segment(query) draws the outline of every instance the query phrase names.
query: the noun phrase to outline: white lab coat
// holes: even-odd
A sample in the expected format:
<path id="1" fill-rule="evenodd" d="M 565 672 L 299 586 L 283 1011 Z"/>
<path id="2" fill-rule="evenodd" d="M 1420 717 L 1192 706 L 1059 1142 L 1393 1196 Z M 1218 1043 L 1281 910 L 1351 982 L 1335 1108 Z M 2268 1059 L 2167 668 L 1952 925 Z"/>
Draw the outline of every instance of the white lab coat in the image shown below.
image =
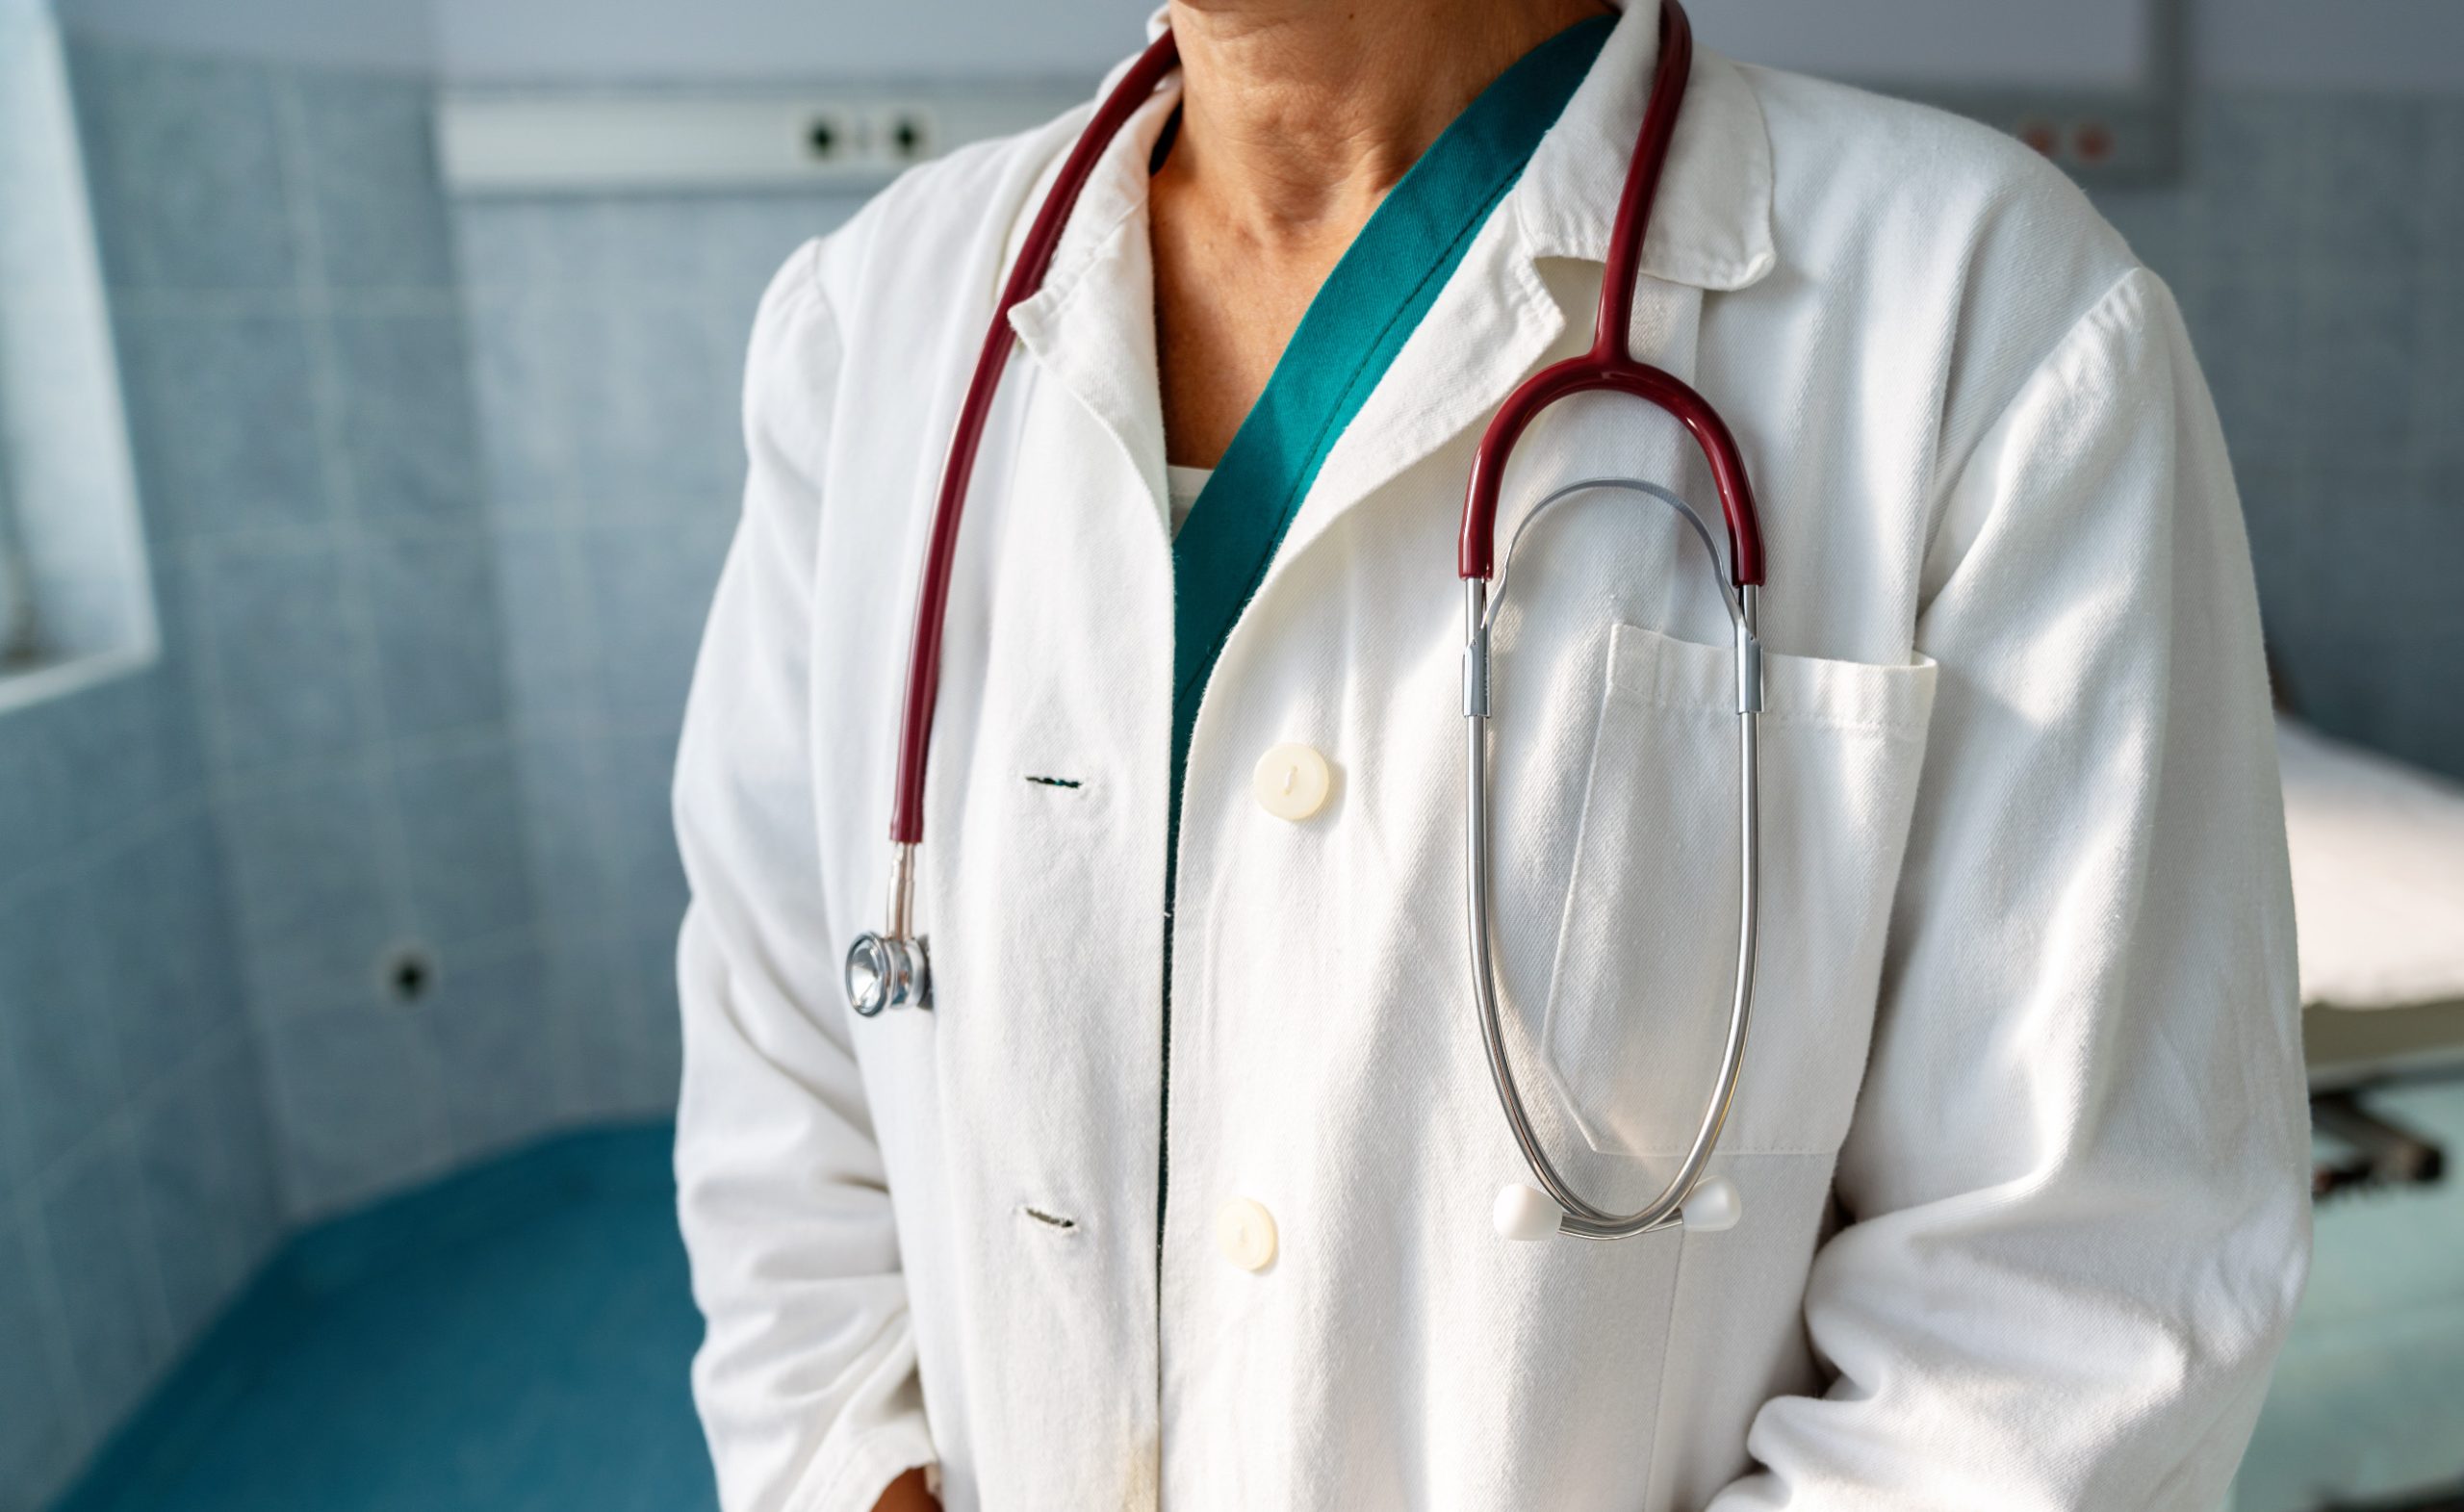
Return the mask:
<path id="1" fill-rule="evenodd" d="M 2245 1443 L 2304 1272 L 2307 1159 L 2286 861 L 2247 549 L 2220 433 L 2172 298 L 2059 173 L 1988 129 L 1808 79 L 1698 58 L 1635 305 L 1636 345 L 1721 406 L 1755 472 L 1769 552 L 1763 936 L 1758 1017 L 1720 1156 L 1745 1208 L 1732 1232 L 1516 1245 L 1492 1232 L 1493 1196 L 1525 1173 L 1484 1070 L 1463 942 L 1457 511 L 1476 435 L 1517 380 L 1582 345 L 1656 42 L 1648 0 L 1637 5 L 1327 462 L 1212 675 L 1189 756 L 1165 1035 L 1172 586 L 1143 191 L 1161 95 L 1103 159 L 1041 293 L 1026 303 L 960 546 L 933 751 L 919 916 L 932 944 L 936 1008 L 857 1020 L 838 986 L 845 945 L 883 919 L 892 762 L 915 575 L 945 440 L 1007 257 L 1084 115 L 917 169 L 783 269 L 760 308 L 747 379 L 748 498 L 700 662 L 675 795 L 694 899 L 680 945 L 686 1059 L 677 1160 L 696 1292 L 710 1324 L 694 1380 L 728 1507 L 743 1512 L 863 1510 L 902 1467 L 931 1463 L 951 1509 L 2132 1509 L 2215 1506 Z M 1693 546 L 1660 506 L 1607 497 L 1560 513 L 1521 557 L 1498 671 L 1498 933 L 1515 1048 L 1550 1146 L 1596 1192 L 1641 1196 L 1690 1130 L 1721 1032 L 1732 942 L 1732 728 L 1725 626 Z M 1553 483 L 1610 472 L 1708 486 L 1673 425 L 1607 397 L 1544 418 L 1510 469 L 1502 530 Z M 1323 809 L 1292 823 L 1252 796 L 1251 765 L 1279 741 L 1322 751 L 1336 774 Z M 1254 1272 L 1226 1259 L 1216 1216 L 1244 1197 L 1272 1216 L 1275 1257 Z"/>

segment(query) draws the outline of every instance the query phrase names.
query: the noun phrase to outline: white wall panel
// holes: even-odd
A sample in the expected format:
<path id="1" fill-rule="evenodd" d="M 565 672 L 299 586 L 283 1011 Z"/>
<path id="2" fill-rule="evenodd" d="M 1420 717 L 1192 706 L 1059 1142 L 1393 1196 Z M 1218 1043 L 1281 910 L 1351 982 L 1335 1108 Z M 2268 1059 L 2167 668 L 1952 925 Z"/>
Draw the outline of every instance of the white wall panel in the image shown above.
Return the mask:
<path id="1" fill-rule="evenodd" d="M 442 69 L 454 82 L 633 81 L 1008 79 L 1052 77 L 1088 81 L 1141 42 L 1149 0 L 940 0 L 937 4 L 886 3 L 876 0 L 436 0 Z"/>

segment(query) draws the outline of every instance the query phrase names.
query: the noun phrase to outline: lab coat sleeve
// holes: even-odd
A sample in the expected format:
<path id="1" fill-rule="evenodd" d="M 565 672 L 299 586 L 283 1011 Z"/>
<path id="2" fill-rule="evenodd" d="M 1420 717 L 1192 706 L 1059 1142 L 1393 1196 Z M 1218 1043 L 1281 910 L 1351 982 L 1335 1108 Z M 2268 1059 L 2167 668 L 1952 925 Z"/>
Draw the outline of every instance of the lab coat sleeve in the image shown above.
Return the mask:
<path id="1" fill-rule="evenodd" d="M 676 1155 L 680 1219 L 706 1334 L 693 1366 L 693 1387 L 728 1512 L 862 1512 L 904 1469 L 932 1462 L 890 1200 L 846 1025 L 826 915 L 814 813 L 810 632 L 821 474 L 839 351 L 810 245 L 774 280 L 757 316 L 745 386 L 749 478 L 740 524 L 715 598 L 689 702 L 674 793 L 677 831 L 692 895 L 679 948 L 684 1052 Z"/>
<path id="2" fill-rule="evenodd" d="M 1804 1305 L 1810 1343 L 1835 1377 L 1825 1397 L 1779 1397 L 1758 1411 L 1747 1446 L 1760 1469 L 1715 1498 L 1716 1512 L 2214 1509 L 2246 1445 L 2306 1270 L 2308 1150 L 2285 840 L 2248 552 L 2218 423 L 2169 292 L 2135 269 L 2093 302 L 1950 476 L 1929 550 L 1917 645 L 1941 672 L 1866 1078 L 1835 1177 L 1843 1225 L 1815 1257 Z"/>

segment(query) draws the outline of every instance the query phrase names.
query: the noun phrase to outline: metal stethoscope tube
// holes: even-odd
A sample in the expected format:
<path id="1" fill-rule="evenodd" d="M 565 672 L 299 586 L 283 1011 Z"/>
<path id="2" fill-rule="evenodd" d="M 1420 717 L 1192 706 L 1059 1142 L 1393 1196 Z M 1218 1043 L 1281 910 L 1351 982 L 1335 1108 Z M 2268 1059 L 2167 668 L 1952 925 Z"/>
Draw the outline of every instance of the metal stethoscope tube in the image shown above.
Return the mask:
<path id="1" fill-rule="evenodd" d="M 1762 700 L 1756 587 L 1747 584 L 1731 593 L 1707 526 L 1693 509 L 1669 490 L 1639 480 L 1595 477 L 1561 487 L 1540 501 L 1517 527 L 1499 570 L 1494 600 L 1486 578 L 1465 578 L 1466 646 L 1465 653 L 1467 920 L 1473 983 L 1489 1070 L 1514 1140 L 1544 1193 L 1561 1211 L 1556 1231 L 1586 1239 L 1620 1239 L 1675 1224 L 1701 1184 L 1734 1097 L 1750 1022 L 1758 952 L 1759 787 L 1758 721 Z M 1619 1214 L 1598 1206 L 1577 1192 L 1553 1163 L 1531 1124 L 1505 1046 L 1492 945 L 1489 786 L 1491 633 L 1508 590 L 1511 562 L 1525 533 L 1549 509 L 1579 494 L 1597 490 L 1630 491 L 1662 500 L 1682 515 L 1710 559 L 1713 577 L 1732 622 L 1736 669 L 1739 793 L 1738 831 L 1740 866 L 1736 966 L 1728 1027 L 1713 1089 L 1684 1159 L 1658 1195 L 1634 1212 Z M 1502 1194 L 1501 1228 L 1514 1190 Z"/>

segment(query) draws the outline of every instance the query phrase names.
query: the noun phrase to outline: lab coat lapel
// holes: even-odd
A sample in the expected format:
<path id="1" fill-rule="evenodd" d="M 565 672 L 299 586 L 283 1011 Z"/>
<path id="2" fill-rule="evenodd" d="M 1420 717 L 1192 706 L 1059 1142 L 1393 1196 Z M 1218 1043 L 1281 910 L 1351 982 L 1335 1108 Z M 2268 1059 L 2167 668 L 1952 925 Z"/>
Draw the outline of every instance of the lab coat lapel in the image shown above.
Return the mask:
<path id="1" fill-rule="evenodd" d="M 1453 439 L 1480 428 L 1513 387 L 1563 345 L 1569 322 L 1527 253 L 1519 228 L 1502 211 L 1492 217 L 1450 281 L 1334 448 L 1295 522 L 1267 582 L 1308 549 L 1336 520 L 1391 480 Z"/>
<path id="2" fill-rule="evenodd" d="M 1571 355 L 1583 346 L 1613 217 L 1656 57 L 1657 6 L 1649 2 L 1629 9 L 1583 84 L 1381 383 L 1337 444 L 1284 544 L 1268 584 L 1349 509 L 1449 444 L 1469 445 L 1514 386 L 1545 362 Z M 1645 250 L 1630 329 L 1634 354 L 1691 381 L 1705 293 L 1752 285 L 1775 265 L 1770 231 L 1771 171 L 1767 131 L 1752 90 L 1732 63 L 1699 50 Z M 1700 466 L 1676 425 L 1627 401 L 1586 396 L 1538 423 L 1507 477 L 1500 528 L 1508 531 L 1531 496 L 1530 457 L 1577 444 L 1589 469 L 1673 481 L 1699 495 Z"/>
<path id="3" fill-rule="evenodd" d="M 1107 150 L 1082 194 L 1041 290 L 1012 312 L 1012 323 L 1026 350 L 1048 377 L 1074 397 L 1113 438 L 1159 524 L 1165 517 L 1165 453 L 1146 206 L 1148 167 L 1155 141 L 1179 97 L 1176 82 L 1160 90 Z"/>

